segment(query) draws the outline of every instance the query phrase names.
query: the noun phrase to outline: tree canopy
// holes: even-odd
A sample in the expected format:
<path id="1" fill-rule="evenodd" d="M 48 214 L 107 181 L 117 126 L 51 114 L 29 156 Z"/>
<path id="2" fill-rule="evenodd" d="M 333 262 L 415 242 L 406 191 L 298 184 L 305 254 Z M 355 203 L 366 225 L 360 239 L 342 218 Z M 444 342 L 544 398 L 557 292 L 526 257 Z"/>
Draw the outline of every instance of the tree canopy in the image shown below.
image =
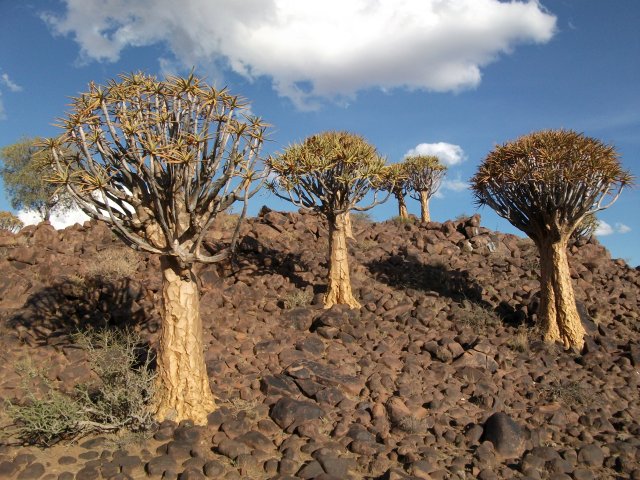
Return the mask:
<path id="1" fill-rule="evenodd" d="M 571 233 L 586 216 L 606 208 L 615 202 L 624 187 L 632 183 L 632 176 L 622 168 L 614 148 L 596 139 L 569 130 L 546 130 L 527 135 L 497 147 L 490 153 L 470 182 L 478 204 L 489 206 L 505 219 L 534 239 L 550 236 L 558 238 L 567 231 Z"/>
<path id="2" fill-rule="evenodd" d="M 296 206 L 313 210 L 326 214 L 336 215 L 346 213 L 350 210 L 365 211 L 380 203 L 376 197 L 366 206 L 356 205 L 372 190 L 377 194 L 386 171 L 385 159 L 379 156 L 374 146 L 370 145 L 363 137 L 347 132 L 330 131 L 311 136 L 301 143 L 291 145 L 283 153 L 268 158 L 268 165 L 275 179 L 271 184 L 271 190 L 279 197 L 292 202 Z"/>
<path id="3" fill-rule="evenodd" d="M 227 251 L 212 255 L 202 250 L 202 243 L 218 212 L 224 211 L 236 201 L 245 201 L 257 190 L 259 151 L 263 143 L 266 126 L 260 118 L 247 114 L 246 105 L 241 98 L 207 85 L 193 74 L 185 78 L 169 77 L 165 82 L 141 73 L 121 76 L 120 81 L 111 81 L 105 86 L 90 83 L 88 92 L 72 99 L 72 112 L 60 122 L 65 133 L 60 138 L 47 140 L 44 145 L 52 152 L 55 174 L 51 180 L 65 188 L 88 216 L 105 222 L 126 242 L 148 252 L 174 256 L 186 265 L 196 262 L 213 263 L 225 258 Z M 66 146 L 74 146 L 77 153 L 66 157 L 59 152 Z"/>
<path id="4" fill-rule="evenodd" d="M 18 210 L 22 209 L 36 211 L 43 220 L 49 220 L 51 214 L 54 210 L 63 211 L 71 207 L 73 202 L 70 196 L 45 180 L 52 174 L 51 165 L 46 155 L 39 151 L 38 146 L 39 138 L 24 138 L 13 144 L 6 146 L 0 150 L 0 157 L 2 164 L 0 171 L 4 184 L 5 189 L 10 199 L 12 208 Z"/>

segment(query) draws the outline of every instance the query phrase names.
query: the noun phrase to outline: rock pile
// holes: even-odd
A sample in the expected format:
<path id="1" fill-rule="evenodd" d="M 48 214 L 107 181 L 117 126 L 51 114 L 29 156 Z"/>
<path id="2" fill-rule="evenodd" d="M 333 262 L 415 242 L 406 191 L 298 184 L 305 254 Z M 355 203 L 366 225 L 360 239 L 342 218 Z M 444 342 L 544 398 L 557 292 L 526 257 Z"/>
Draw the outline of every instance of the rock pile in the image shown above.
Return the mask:
<path id="1" fill-rule="evenodd" d="M 573 479 L 640 478 L 640 299 L 640 271 L 614 259 L 595 240 L 570 247 L 571 272 L 583 320 L 590 334 L 583 352 L 568 352 L 540 341 L 534 329 L 538 305 L 537 255 L 531 241 L 482 228 L 479 216 L 442 223 L 372 223 L 354 217 L 355 242 L 350 244 L 352 283 L 362 309 L 321 308 L 326 272 L 327 231 L 314 215 L 265 210 L 243 224 L 236 262 L 225 267 L 203 267 L 201 308 L 208 373 L 220 408 L 210 415 L 208 427 L 163 422 L 142 444 L 103 437 L 83 439 L 76 447 L 61 445 L 45 450 L 7 445 L 0 447 L 0 477 L 26 479 L 123 479 L 127 478 L 232 479 L 457 479 L 480 478 Z M 19 398 L 22 384 L 14 365 L 29 356 L 34 364 L 45 366 L 50 383 L 67 390 L 91 376 L 83 352 L 74 346 L 71 333 L 87 326 L 133 326 L 153 343 L 157 335 L 160 279 L 157 259 L 141 254 L 118 272 L 114 265 L 126 248 L 101 224 L 90 223 L 57 231 L 45 224 L 0 236 L 0 356 L 0 398 Z M 208 240 L 210 245 L 225 240 L 224 217 Z"/>

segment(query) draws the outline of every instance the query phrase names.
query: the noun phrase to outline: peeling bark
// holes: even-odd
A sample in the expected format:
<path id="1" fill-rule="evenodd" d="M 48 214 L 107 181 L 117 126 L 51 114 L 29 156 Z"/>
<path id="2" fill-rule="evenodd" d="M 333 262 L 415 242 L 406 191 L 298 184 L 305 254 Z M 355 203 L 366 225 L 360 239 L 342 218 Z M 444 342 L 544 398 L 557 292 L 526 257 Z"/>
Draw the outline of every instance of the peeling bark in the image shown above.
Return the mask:
<path id="1" fill-rule="evenodd" d="M 344 214 L 345 222 L 345 232 L 346 238 L 353 240 L 356 240 L 353 234 L 353 228 L 350 214 L 348 212 Z"/>
<path id="2" fill-rule="evenodd" d="M 200 425 L 206 425 L 208 414 L 215 410 L 215 401 L 210 387 L 204 359 L 202 336 L 203 332 L 199 311 L 199 294 L 196 275 L 192 270 L 180 271 L 175 258 L 163 256 L 161 262 L 163 281 L 162 291 L 164 312 L 157 356 L 156 407 L 156 418 L 160 421 L 168 418 L 177 422 L 189 419 Z"/>
<path id="3" fill-rule="evenodd" d="M 329 217 L 329 247 L 330 253 L 328 290 L 324 298 L 324 307 L 329 308 L 335 304 L 346 304 L 353 308 L 360 308 L 360 304 L 355 298 L 352 293 L 349 270 L 347 245 L 346 240 L 346 221 L 345 214 L 337 214 L 333 220 Z"/>
<path id="4" fill-rule="evenodd" d="M 429 203 L 429 197 L 427 191 L 420 191 L 419 193 L 421 209 L 421 222 L 431 222 L 430 216 L 429 207 L 428 201 Z"/>
<path id="5" fill-rule="evenodd" d="M 568 238 L 564 238 L 558 242 L 539 243 L 541 273 L 540 277 L 541 291 L 540 315 L 545 341 L 561 341 L 567 349 L 573 347 L 580 349 L 583 347 L 585 331 L 577 310 L 566 251 Z"/>

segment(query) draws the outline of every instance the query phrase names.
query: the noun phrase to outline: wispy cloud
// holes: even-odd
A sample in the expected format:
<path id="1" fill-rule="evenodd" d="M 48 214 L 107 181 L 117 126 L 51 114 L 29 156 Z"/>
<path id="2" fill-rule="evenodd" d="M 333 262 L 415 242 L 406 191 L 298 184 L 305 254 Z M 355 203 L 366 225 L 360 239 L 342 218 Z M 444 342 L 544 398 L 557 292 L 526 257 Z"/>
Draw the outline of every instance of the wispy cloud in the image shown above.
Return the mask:
<path id="1" fill-rule="evenodd" d="M 23 88 L 19 85 L 12 81 L 7 73 L 3 73 L 0 77 L 0 81 L 12 92 L 19 92 L 23 90 Z"/>
<path id="2" fill-rule="evenodd" d="M 369 88 L 444 91 L 457 91 L 476 87 L 481 82 L 481 69 L 521 44 L 549 42 L 556 30 L 556 18 L 535 1 L 465 0 L 329 0 L 318 2 L 295 0 L 190 0 L 139 0 L 132 2 L 117 0 L 65 0 L 67 8 L 63 15 L 42 14 L 55 34 L 70 35 L 78 43 L 83 59 L 115 62 L 126 48 L 163 44 L 172 53 L 173 61 L 187 68 L 197 65 L 232 71 L 249 79 L 267 76 L 279 94 L 290 99 L 300 108 L 312 108 L 327 99 L 342 102 Z M 163 56 L 164 70 L 169 65 Z"/>
<path id="3" fill-rule="evenodd" d="M 614 234 L 625 234 L 631 231 L 631 228 L 625 224 L 618 222 L 613 226 L 602 220 L 598 220 L 598 226 L 595 231 L 596 236 L 606 236 Z"/>

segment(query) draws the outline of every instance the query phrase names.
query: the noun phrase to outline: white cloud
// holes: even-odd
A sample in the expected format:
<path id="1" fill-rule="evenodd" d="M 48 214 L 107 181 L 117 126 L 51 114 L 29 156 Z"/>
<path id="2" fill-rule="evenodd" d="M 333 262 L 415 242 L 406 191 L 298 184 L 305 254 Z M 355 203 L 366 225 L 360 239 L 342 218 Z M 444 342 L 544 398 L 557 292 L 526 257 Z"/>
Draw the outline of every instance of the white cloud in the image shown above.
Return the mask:
<path id="1" fill-rule="evenodd" d="M 270 77 L 276 92 L 293 100 L 300 108 L 312 108 L 322 99 L 342 101 L 367 88 L 443 91 L 456 91 L 476 87 L 481 79 L 481 69 L 519 44 L 548 42 L 555 33 L 556 17 L 548 12 L 535 0 L 502 2 L 498 0 L 327 0 L 321 2 L 306 0 L 186 0 L 179 2 L 172 0 L 65 0 L 67 8 L 63 15 L 43 14 L 55 34 L 71 35 L 79 45 L 83 60 L 117 61 L 125 48 L 161 44 L 165 45 L 175 61 L 187 68 L 195 65 L 213 70 L 228 69 L 249 79 L 265 76 Z"/>
<path id="2" fill-rule="evenodd" d="M 627 233 L 631 231 L 631 228 L 625 224 L 621 223 L 616 223 L 615 225 L 615 229 L 617 233 L 623 234 Z"/>
<path id="3" fill-rule="evenodd" d="M 408 151 L 404 157 L 418 155 L 433 155 L 438 157 L 442 163 L 448 166 L 452 166 L 460 163 L 466 159 L 466 156 L 463 150 L 460 146 L 443 142 L 436 143 L 421 143 Z"/>
<path id="4" fill-rule="evenodd" d="M 61 229 L 76 223 L 82 224 L 90 218 L 78 208 L 74 208 L 63 213 L 52 213 L 50 220 L 51 224 L 57 229 Z M 40 223 L 42 221 L 40 215 L 33 211 L 26 210 L 22 210 L 17 213 L 18 218 L 26 225 L 32 225 Z"/>
<path id="5" fill-rule="evenodd" d="M 606 222 L 602 220 L 598 220 L 598 225 L 594 233 L 599 236 L 605 236 L 610 235 L 614 233 L 614 230 L 612 226 Z"/>
<path id="6" fill-rule="evenodd" d="M 442 184 L 442 189 L 457 192 L 463 191 L 469 188 L 469 184 L 467 182 L 463 181 L 458 178 L 453 180 L 449 180 L 445 178 Z"/>
<path id="7" fill-rule="evenodd" d="M 0 77 L 0 81 L 12 92 L 18 92 L 22 91 L 22 87 L 11 80 L 7 73 L 3 73 Z"/>
<path id="8" fill-rule="evenodd" d="M 595 231 L 595 234 L 599 236 L 605 236 L 615 234 L 613 233 L 624 234 L 630 232 L 631 228 L 625 224 L 618 222 L 613 226 L 602 220 L 598 220 L 598 226 Z"/>

